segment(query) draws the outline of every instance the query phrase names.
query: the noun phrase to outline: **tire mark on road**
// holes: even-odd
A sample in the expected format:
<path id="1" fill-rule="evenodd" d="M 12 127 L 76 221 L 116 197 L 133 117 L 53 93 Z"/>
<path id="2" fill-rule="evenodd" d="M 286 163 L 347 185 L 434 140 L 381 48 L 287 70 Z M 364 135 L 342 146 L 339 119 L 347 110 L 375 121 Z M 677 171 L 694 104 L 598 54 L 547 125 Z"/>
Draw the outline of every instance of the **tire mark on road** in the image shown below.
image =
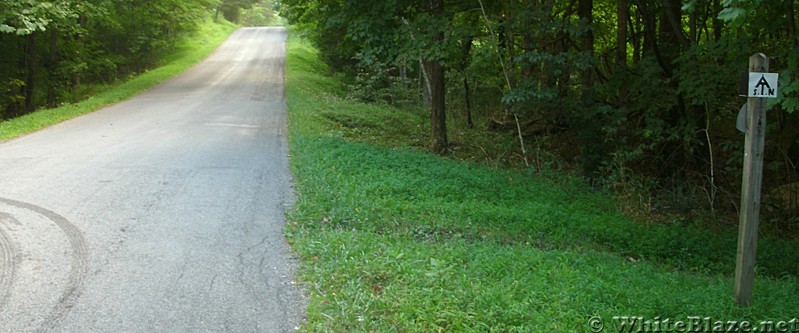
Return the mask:
<path id="1" fill-rule="evenodd" d="M 16 250 L 14 245 L 4 230 L 0 227 L 0 310 L 6 305 L 11 289 L 14 280 L 16 267 Z M 0 222 L 13 222 L 12 217 L 0 212 Z"/>
<path id="2" fill-rule="evenodd" d="M 84 280 L 89 271 L 88 262 L 88 248 L 81 231 L 64 217 L 52 211 L 36 205 L 10 199 L 0 197 L 0 202 L 11 206 L 32 211 L 49 219 L 60 228 L 65 235 L 72 249 L 71 257 L 72 261 L 67 285 L 60 298 L 53 308 L 48 318 L 44 321 L 44 325 L 49 326 L 44 330 L 55 330 L 58 326 L 59 322 L 74 305 L 76 300 L 79 295 Z"/>

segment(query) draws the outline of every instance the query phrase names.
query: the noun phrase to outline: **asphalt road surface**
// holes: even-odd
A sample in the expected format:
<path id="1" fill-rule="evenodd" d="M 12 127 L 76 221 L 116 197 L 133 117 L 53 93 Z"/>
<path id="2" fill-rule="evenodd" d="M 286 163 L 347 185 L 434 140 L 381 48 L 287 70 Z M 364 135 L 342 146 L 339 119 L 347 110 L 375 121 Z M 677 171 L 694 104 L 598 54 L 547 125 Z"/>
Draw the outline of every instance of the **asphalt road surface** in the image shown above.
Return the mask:
<path id="1" fill-rule="evenodd" d="M 295 262 L 283 236 L 284 213 L 292 201 L 286 134 L 286 106 L 283 98 L 286 30 L 282 28 L 249 28 L 236 31 L 213 55 L 187 72 L 132 99 L 27 136 L 0 144 L 0 332 L 38 331 L 71 332 L 291 332 L 304 318 L 304 300 L 301 289 L 293 283 Z"/>

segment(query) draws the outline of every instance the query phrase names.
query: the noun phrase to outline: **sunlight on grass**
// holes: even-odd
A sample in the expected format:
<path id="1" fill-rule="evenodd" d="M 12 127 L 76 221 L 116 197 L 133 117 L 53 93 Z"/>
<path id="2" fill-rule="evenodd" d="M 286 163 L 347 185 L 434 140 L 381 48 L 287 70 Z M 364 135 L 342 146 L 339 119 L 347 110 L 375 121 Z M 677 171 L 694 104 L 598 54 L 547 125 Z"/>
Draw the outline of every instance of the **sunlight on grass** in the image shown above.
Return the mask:
<path id="1" fill-rule="evenodd" d="M 312 297 L 304 329 L 311 332 L 458 331 L 529 332 L 588 332 L 588 319 L 597 316 L 604 318 L 608 331 L 613 331 L 612 316 L 643 316 L 686 320 L 688 316 L 712 317 L 717 320 L 791 320 L 799 310 L 798 257 L 785 248 L 796 248 L 795 242 L 767 239 L 762 242 L 763 258 L 756 282 L 754 304 L 748 308 L 738 308 L 732 295 L 732 275 L 736 235 L 726 231 L 711 234 L 680 223 L 646 225 L 628 220 L 608 196 L 592 190 L 571 174 L 545 178 L 522 171 L 500 170 L 426 154 L 415 141 L 426 140 L 425 115 L 416 111 L 367 105 L 349 100 L 343 87 L 327 71 L 311 46 L 290 33 L 287 63 L 287 100 L 289 105 L 291 160 L 298 197 L 285 234 L 302 259 L 301 279 Z"/>

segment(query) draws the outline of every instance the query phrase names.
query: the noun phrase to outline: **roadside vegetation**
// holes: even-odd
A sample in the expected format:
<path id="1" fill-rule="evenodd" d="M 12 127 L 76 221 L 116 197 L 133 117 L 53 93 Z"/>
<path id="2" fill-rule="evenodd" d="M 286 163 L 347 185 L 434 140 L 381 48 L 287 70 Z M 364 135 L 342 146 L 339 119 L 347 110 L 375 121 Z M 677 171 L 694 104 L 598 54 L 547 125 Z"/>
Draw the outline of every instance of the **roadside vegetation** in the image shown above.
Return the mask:
<path id="1" fill-rule="evenodd" d="M 156 0 L 134 5 L 125 2 L 60 0 L 38 1 L 0 0 L 0 49 L 4 50 L 0 57 L 0 140 L 5 140 L 89 112 L 130 97 L 181 72 L 207 56 L 239 25 L 268 25 L 277 21 L 271 1 L 243 0 Z"/>
<path id="2" fill-rule="evenodd" d="M 321 279 L 319 297 L 321 331 L 359 317 L 375 331 L 412 327 L 421 331 L 485 329 L 508 332 L 506 312 L 521 306 L 541 320 L 522 320 L 518 330 L 584 331 L 579 322 L 587 317 L 622 312 L 645 313 L 663 318 L 699 312 L 736 318 L 779 316 L 786 309 L 797 310 L 794 302 L 756 289 L 757 304 L 747 310 L 734 307 L 730 280 L 735 259 L 744 138 L 734 127 L 743 100 L 735 86 L 752 53 L 769 55 L 771 72 L 780 73 L 779 94 L 770 100 L 761 197 L 756 288 L 784 288 L 786 295 L 795 295 L 799 222 L 799 137 L 797 1 L 684 1 L 580 0 L 502 1 L 400 0 L 379 2 L 282 0 L 280 12 L 315 49 L 331 82 L 316 92 L 319 105 L 304 95 L 289 101 L 293 113 L 307 103 L 315 116 L 297 126 L 313 126 L 320 137 L 301 147 L 331 156 L 308 161 L 310 186 L 301 188 L 297 235 L 306 227 L 313 234 L 337 233 L 353 240 L 334 250 L 324 238 L 310 251 L 312 280 Z M 353 293 L 353 284 L 370 276 L 353 272 L 346 267 L 382 262 L 373 254 L 396 254 L 402 268 L 373 268 L 386 273 L 359 285 L 364 293 Z M 416 313 L 396 302 L 375 310 L 393 292 L 413 294 L 430 286 L 430 280 L 442 281 L 442 287 L 411 303 L 431 305 Z M 520 254 L 573 256 L 565 268 L 525 267 L 530 258 Z M 522 284 L 519 297 L 480 291 L 501 289 L 492 284 L 504 282 L 509 294 L 515 295 L 514 281 Z M 337 313 L 358 302 L 368 302 L 357 310 L 371 314 Z M 504 262 L 502 274 L 489 275 L 484 266 Z M 557 283 L 572 278 L 581 286 L 573 290 Z M 592 269 L 572 269 L 588 259 Z M 338 250 L 339 262 L 324 253 Z M 498 299 L 494 306 L 474 302 Z M 495 254 L 475 259 L 488 248 Z M 305 210 L 305 193 L 314 200 Z M 546 327 L 547 318 L 562 326 Z"/>
<path id="3" fill-rule="evenodd" d="M 747 308 L 738 307 L 731 292 L 737 234 L 734 226 L 719 225 L 709 232 L 707 225 L 668 215 L 657 221 L 634 219 L 624 212 L 624 206 L 574 173 L 544 168 L 507 168 L 494 157 L 512 140 L 483 141 L 480 147 L 463 145 L 459 156 L 445 158 L 429 154 L 429 112 L 421 108 L 362 103 L 352 97 L 354 89 L 322 63 L 316 49 L 292 31 L 288 42 L 287 86 L 290 126 L 291 163 L 296 182 L 297 199 L 285 233 L 302 260 L 300 277 L 311 298 L 303 330 L 311 332 L 427 332 L 450 331 L 541 332 L 589 332 L 589 319 L 600 315 L 609 331 L 614 327 L 613 316 L 644 316 L 685 320 L 689 316 L 711 317 L 716 320 L 791 320 L 799 310 L 799 259 L 796 242 L 772 236 L 761 237 L 753 304 Z"/>
<path id="4" fill-rule="evenodd" d="M 799 93 L 799 43 L 797 1 L 680 0 L 545 0 L 527 1 L 439 0 L 399 0 L 378 2 L 322 0 L 282 0 L 280 12 L 319 50 L 320 58 L 349 85 L 350 98 L 396 106 L 421 105 L 427 110 L 423 127 L 427 133 L 420 146 L 436 154 L 468 158 L 502 167 L 525 167 L 540 172 L 555 168 L 578 172 L 596 187 L 603 187 L 616 195 L 631 218 L 660 219 L 665 215 L 678 214 L 687 220 L 707 224 L 709 229 L 736 224 L 740 198 L 744 136 L 734 128 L 744 98 L 739 97 L 737 82 L 752 54 L 763 52 L 770 58 L 770 72 L 779 73 L 779 98 L 770 99 L 763 182 L 762 230 L 790 237 L 799 235 Z"/>
<path id="5" fill-rule="evenodd" d="M 206 57 L 218 47 L 238 26 L 228 22 L 216 23 L 209 20 L 194 33 L 177 43 L 172 53 L 165 57 L 162 61 L 163 65 L 125 80 L 99 85 L 93 87 L 94 94 L 86 97 L 86 99 L 75 103 L 66 103 L 54 108 L 46 108 L 14 118 L 0 122 L 0 141 L 2 141 L 35 131 L 53 124 L 76 117 L 129 98 L 174 76 L 184 71 Z"/>

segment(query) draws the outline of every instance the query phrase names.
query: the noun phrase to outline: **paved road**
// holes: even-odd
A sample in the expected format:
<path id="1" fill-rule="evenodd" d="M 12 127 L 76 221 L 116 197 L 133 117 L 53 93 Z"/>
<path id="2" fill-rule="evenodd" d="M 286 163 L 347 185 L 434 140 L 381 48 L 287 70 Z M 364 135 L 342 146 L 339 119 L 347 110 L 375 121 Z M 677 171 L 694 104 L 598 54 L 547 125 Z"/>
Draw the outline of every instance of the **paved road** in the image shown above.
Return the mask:
<path id="1" fill-rule="evenodd" d="M 303 319 L 304 302 L 301 290 L 292 283 L 294 262 L 283 235 L 284 213 L 292 200 L 286 137 L 286 108 L 283 98 L 286 30 L 282 28 L 240 29 L 208 59 L 187 72 L 128 101 L 0 145 L 0 332 L 37 331 L 78 332 L 291 332 Z"/>

